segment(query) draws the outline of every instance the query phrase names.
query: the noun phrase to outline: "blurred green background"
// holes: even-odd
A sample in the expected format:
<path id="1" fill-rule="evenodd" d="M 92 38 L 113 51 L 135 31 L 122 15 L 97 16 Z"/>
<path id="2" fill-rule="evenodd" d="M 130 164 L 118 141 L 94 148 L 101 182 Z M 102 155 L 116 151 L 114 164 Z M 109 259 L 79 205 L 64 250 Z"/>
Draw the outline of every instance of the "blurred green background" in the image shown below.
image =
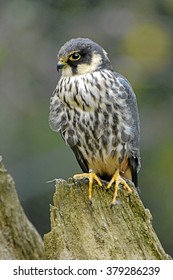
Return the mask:
<path id="1" fill-rule="evenodd" d="M 14 178 L 19 196 L 26 213 L 41 234 L 49 231 L 49 208 L 54 190 L 54 183 L 45 183 L 49 180 L 56 178 L 67 178 L 80 171 L 72 152 L 63 142 L 59 135 L 51 131 L 48 125 L 49 101 L 58 79 L 58 75 L 56 71 L 56 55 L 61 45 L 71 38 L 80 37 L 89 37 L 104 47 L 108 53 L 115 70 L 126 76 L 131 83 L 137 95 L 141 121 L 141 145 L 142 167 L 139 175 L 141 194 L 145 207 L 149 208 L 153 216 L 153 225 L 163 246 L 168 253 L 173 255 L 173 222 L 172 218 L 173 208 L 173 68 L 173 0 L 143 0 L 135 1 L 117 0 L 111 1 L 71 0 L 29 0 L 1 0 L 0 7 L 0 151 L 6 166 Z"/>

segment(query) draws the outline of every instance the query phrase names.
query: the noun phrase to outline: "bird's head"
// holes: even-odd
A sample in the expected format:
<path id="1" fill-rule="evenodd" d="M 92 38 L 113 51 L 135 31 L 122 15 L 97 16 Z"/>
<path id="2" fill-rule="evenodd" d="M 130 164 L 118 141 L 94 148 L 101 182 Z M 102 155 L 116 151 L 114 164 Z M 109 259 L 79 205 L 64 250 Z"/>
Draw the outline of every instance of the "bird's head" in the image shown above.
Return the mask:
<path id="1" fill-rule="evenodd" d="M 65 76 L 69 76 L 80 75 L 88 73 L 92 73 L 92 72 L 105 69 L 112 70 L 112 66 L 105 50 L 99 45 L 93 41 L 87 38 L 75 38 L 77 39 L 72 39 L 64 44 L 59 51 L 57 58 L 58 58 L 57 70 L 63 69 L 62 70 L 62 75 Z"/>

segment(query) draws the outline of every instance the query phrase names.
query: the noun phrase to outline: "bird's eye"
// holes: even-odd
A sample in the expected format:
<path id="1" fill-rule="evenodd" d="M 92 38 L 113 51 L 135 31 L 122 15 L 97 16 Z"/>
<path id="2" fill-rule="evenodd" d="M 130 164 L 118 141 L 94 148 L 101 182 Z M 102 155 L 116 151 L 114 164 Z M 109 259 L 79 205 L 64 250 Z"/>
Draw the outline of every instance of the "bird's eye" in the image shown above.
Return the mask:
<path id="1" fill-rule="evenodd" d="M 71 54 L 69 58 L 71 61 L 76 61 L 80 59 L 81 57 L 82 56 L 78 53 L 76 52 L 72 54 Z"/>

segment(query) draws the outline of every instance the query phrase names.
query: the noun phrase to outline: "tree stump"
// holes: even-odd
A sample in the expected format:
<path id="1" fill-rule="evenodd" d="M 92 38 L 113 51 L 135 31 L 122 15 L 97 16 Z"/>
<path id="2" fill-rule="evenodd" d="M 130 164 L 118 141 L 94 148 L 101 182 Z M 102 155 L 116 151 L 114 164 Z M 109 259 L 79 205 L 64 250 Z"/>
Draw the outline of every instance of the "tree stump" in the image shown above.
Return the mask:
<path id="1" fill-rule="evenodd" d="M 130 259 L 145 260 L 149 259 L 160 260 L 170 259 L 170 256 L 167 255 L 161 245 L 151 223 L 152 217 L 149 210 L 144 208 L 143 204 L 135 188 L 132 188 L 133 192 L 129 197 L 126 192 L 122 187 L 118 193 L 118 199 L 115 206 L 110 207 L 112 199 L 113 190 L 106 191 L 106 184 L 102 188 L 96 185 L 93 188 L 93 201 L 90 206 L 88 199 L 88 183 L 83 180 L 74 182 L 71 178 L 68 182 L 59 178 L 56 182 L 56 187 L 53 201 L 54 205 L 50 207 L 51 231 L 44 236 L 45 254 L 45 259 L 59 259 L 64 260 L 71 259 L 96 260 L 121 259 L 126 260 Z"/>
<path id="2" fill-rule="evenodd" d="M 151 221 L 152 217 L 148 209 L 145 209 L 134 187 L 131 196 L 127 196 L 127 192 L 122 188 L 119 190 L 117 204 L 110 208 L 112 198 L 113 190 L 106 191 L 106 186 L 104 183 L 103 188 L 95 185 L 93 189 L 93 202 L 90 206 L 88 198 L 88 183 L 84 180 L 74 182 L 73 180 L 56 180 L 56 187 L 54 197 L 54 205 L 50 207 L 51 213 L 51 231 L 44 236 L 45 250 L 45 255 L 43 252 L 43 243 L 40 236 L 27 218 L 20 204 L 15 188 L 14 182 L 12 178 L 4 167 L 0 157 L 0 259 L 60 259 L 64 260 L 73 259 L 94 259 L 98 260 L 119 259 L 159 259 L 165 260 L 171 258 L 163 249 L 152 226 Z"/>

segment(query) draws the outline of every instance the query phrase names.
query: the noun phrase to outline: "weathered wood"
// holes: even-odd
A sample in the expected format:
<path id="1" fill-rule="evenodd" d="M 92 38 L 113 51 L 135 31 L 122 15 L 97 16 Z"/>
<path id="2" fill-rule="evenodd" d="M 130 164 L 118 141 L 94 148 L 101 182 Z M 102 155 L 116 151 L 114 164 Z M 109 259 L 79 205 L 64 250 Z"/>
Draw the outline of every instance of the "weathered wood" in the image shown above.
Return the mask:
<path id="1" fill-rule="evenodd" d="M 17 195 L 14 182 L 12 178 L 4 167 L 0 157 L 0 259 L 6 260 L 19 259 L 43 259 L 43 243 L 41 238 L 34 227 L 29 221 L 26 216 L 22 208 Z"/>
<path id="2" fill-rule="evenodd" d="M 59 180 L 56 181 L 56 188 L 54 196 L 54 204 L 51 208 L 51 231 L 44 236 L 45 248 L 45 255 L 43 255 L 43 243 L 41 238 L 33 226 L 28 220 L 24 213 L 17 196 L 13 179 L 8 173 L 0 159 L 0 259 L 101 259 L 170 259 L 163 249 L 153 229 L 151 221 L 151 215 L 148 209 L 145 209 L 135 189 L 133 189 L 132 195 L 128 196 L 125 190 L 120 189 L 117 204 L 110 209 L 110 205 L 112 198 L 112 190 L 106 192 L 105 187 L 94 186 L 93 191 L 93 202 L 90 206 L 88 199 L 88 185 L 84 180 L 78 182 Z"/>
<path id="3" fill-rule="evenodd" d="M 44 236 L 45 250 L 45 255 L 46 259 L 139 259 L 170 259 L 163 249 L 152 226 L 151 221 L 152 217 L 149 210 L 145 209 L 134 187 L 133 192 L 129 197 L 123 189 L 119 190 L 117 204 L 110 209 L 110 205 L 112 198 L 113 190 L 105 191 L 105 184 L 103 189 L 98 186 L 94 186 L 93 191 L 93 202 L 90 206 L 88 199 L 88 186 L 86 182 L 74 182 L 71 180 L 67 182 L 60 179 L 56 181 L 56 188 L 54 196 L 54 205 L 50 207 L 51 213 L 51 231 Z"/>

